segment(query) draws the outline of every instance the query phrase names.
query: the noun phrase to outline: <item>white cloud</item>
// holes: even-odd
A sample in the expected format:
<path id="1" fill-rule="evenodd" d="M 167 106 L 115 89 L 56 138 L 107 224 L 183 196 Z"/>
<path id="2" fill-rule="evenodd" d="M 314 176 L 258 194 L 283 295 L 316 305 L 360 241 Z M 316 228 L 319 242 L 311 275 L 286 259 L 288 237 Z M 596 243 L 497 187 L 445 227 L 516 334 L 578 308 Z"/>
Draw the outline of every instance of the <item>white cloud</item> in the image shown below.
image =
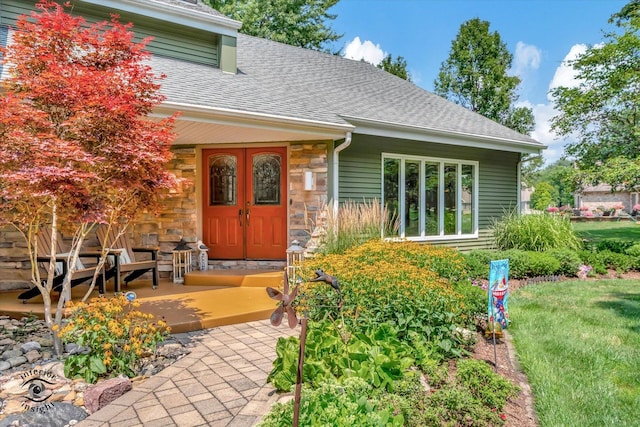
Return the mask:
<path id="1" fill-rule="evenodd" d="M 568 54 L 566 55 L 561 64 L 556 70 L 554 75 L 549 85 L 549 91 L 561 86 L 570 88 L 575 87 L 580 83 L 576 78 L 576 71 L 569 65 L 569 61 L 576 59 L 580 55 L 581 55 L 586 51 L 587 47 L 585 44 L 577 44 L 572 46 Z M 549 93 L 547 97 L 551 101 L 553 96 Z"/>
<path id="2" fill-rule="evenodd" d="M 558 113 L 551 104 L 536 104 L 534 105 L 527 101 L 516 104 L 519 108 L 521 106 L 531 108 L 535 119 L 535 127 L 531 135 L 531 137 L 549 147 L 542 152 L 546 166 L 558 160 L 564 153 L 564 147 L 572 138 L 559 139 L 555 133 L 551 129 L 551 118 Z"/>
<path id="3" fill-rule="evenodd" d="M 375 44 L 367 39 L 363 43 L 357 35 L 352 41 L 348 43 L 345 49 L 344 57 L 349 59 L 360 60 L 364 59 L 365 61 L 377 66 L 388 54 L 382 50 L 379 44 Z"/>
<path id="4" fill-rule="evenodd" d="M 529 68 L 535 70 L 539 68 L 541 60 L 542 53 L 540 49 L 533 45 L 528 45 L 521 41 L 516 44 L 516 49 L 514 55 L 514 61 L 512 71 L 514 75 L 522 76 Z"/>

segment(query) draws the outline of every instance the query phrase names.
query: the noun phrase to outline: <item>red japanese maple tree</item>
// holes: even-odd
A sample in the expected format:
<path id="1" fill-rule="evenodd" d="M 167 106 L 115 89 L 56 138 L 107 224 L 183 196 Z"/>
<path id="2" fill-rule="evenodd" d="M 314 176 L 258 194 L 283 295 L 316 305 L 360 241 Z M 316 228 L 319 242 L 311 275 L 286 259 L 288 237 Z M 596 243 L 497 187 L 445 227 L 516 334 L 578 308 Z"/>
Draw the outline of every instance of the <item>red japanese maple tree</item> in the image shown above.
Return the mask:
<path id="1" fill-rule="evenodd" d="M 32 263 L 32 281 L 44 297 L 45 319 L 48 325 L 60 324 L 64 305 L 70 294 L 70 281 L 83 240 L 95 223 L 108 224 L 123 233 L 130 219 L 142 210 L 155 209 L 163 193 L 176 184 L 175 176 L 164 168 L 171 157 L 170 144 L 174 137 L 172 130 L 175 117 L 152 121 L 147 115 L 165 98 L 159 93 L 161 76 L 155 75 L 145 61 L 151 55 L 144 49 L 149 40 L 135 43 L 131 25 L 122 25 L 114 14 L 108 22 L 91 24 L 66 12 L 70 4 L 60 5 L 50 0 L 41 0 L 30 16 L 20 17 L 13 32 L 12 43 L 0 51 L 8 78 L 2 81 L 4 92 L 0 98 L 0 189 L 1 217 L 25 235 Z M 42 279 L 36 266 L 37 236 L 43 224 L 52 227 L 52 248 L 56 247 L 57 230 L 61 227 L 74 230 L 73 246 L 68 263 L 69 268 L 54 320 L 51 308 L 51 295 L 56 255 L 53 250 L 46 280 Z"/>

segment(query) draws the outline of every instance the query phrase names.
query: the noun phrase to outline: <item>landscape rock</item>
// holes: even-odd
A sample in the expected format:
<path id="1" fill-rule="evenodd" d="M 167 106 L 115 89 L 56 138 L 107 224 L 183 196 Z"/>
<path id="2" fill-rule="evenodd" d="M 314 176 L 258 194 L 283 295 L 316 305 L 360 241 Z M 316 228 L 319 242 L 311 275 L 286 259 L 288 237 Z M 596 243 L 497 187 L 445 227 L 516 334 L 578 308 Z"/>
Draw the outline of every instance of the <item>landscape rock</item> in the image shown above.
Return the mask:
<path id="1" fill-rule="evenodd" d="M 42 358 L 42 357 L 39 351 L 35 350 L 31 350 L 24 354 L 24 356 L 27 360 L 28 363 L 32 363 Z"/>
<path id="2" fill-rule="evenodd" d="M 131 381 L 127 378 L 121 377 L 116 377 L 104 381 L 86 389 L 84 393 L 84 403 L 89 413 L 93 413 L 105 406 L 132 389 Z"/>
<path id="3" fill-rule="evenodd" d="M 11 364 L 8 362 L 4 361 L 0 361 L 0 372 L 3 371 L 5 371 L 11 368 Z"/>
<path id="4" fill-rule="evenodd" d="M 79 407 L 69 403 L 59 402 L 45 403 L 33 407 L 27 411 L 19 414 L 10 415 L 0 421 L 0 427 L 21 426 L 63 427 L 63 426 L 77 423 L 77 421 L 84 420 L 88 415 L 86 411 Z"/>
<path id="5" fill-rule="evenodd" d="M 23 353 L 27 353 L 34 350 L 41 350 L 41 344 L 32 340 L 21 345 L 20 348 Z"/>
<path id="6" fill-rule="evenodd" d="M 27 362 L 27 358 L 21 355 L 20 356 L 14 357 L 13 357 L 7 360 L 8 364 L 9 362 L 12 368 L 13 367 L 19 366 Z"/>
<path id="7" fill-rule="evenodd" d="M 23 354 L 21 350 L 8 350 L 3 352 L 1 356 L 2 360 L 8 361 L 8 360 L 22 355 Z"/>

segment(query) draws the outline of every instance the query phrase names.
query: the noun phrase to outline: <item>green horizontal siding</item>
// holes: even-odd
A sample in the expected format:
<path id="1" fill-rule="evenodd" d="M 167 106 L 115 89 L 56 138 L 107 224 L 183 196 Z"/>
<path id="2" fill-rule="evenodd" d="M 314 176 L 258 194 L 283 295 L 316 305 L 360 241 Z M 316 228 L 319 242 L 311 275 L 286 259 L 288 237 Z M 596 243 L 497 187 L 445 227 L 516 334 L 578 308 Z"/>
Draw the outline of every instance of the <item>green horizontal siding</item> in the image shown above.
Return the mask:
<path id="1" fill-rule="evenodd" d="M 517 207 L 517 163 L 520 156 L 516 153 L 397 139 L 392 139 L 362 135 L 354 135 L 350 146 L 339 154 L 339 195 L 341 203 L 351 200 L 356 201 L 366 199 L 381 198 L 382 153 L 389 153 L 473 161 L 477 161 L 479 165 L 478 199 L 479 203 L 479 239 L 454 239 L 434 242 L 434 244 L 453 247 L 463 250 L 490 248 L 493 244 L 489 227 L 493 218 L 500 218 L 505 211 Z"/>
<path id="2" fill-rule="evenodd" d="M 213 33 L 168 22 L 155 20 L 144 16 L 121 12 L 119 21 L 125 23 L 132 22 L 136 40 L 140 41 L 147 37 L 154 36 L 146 47 L 153 54 L 219 67 L 220 36 Z M 0 23 L 4 25 L 13 25 L 20 15 L 30 13 L 31 6 L 36 3 L 32 1 L 0 0 Z M 89 22 L 99 22 L 110 19 L 110 15 L 116 11 L 101 6 L 76 3 L 71 14 L 83 16 Z"/>
<path id="3" fill-rule="evenodd" d="M 31 5 L 27 2 L 23 1 L 7 0 L 0 0 L 0 25 L 13 25 L 16 21 L 18 17 L 22 15 L 29 14 L 32 9 Z"/>

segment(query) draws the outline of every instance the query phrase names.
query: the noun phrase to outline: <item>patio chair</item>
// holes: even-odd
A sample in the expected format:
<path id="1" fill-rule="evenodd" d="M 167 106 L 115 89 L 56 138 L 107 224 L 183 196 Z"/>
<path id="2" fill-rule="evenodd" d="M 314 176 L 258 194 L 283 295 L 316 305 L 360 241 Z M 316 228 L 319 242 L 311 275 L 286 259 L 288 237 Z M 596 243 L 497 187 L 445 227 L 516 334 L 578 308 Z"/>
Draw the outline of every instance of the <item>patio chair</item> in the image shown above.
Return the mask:
<path id="1" fill-rule="evenodd" d="M 159 273 L 157 260 L 158 248 L 133 248 L 126 233 L 116 238 L 117 234 L 115 230 L 112 229 L 107 233 L 108 227 L 104 226 L 99 226 L 96 233 L 101 245 L 109 250 L 109 257 L 115 270 L 114 277 L 114 286 L 115 292 L 120 292 L 121 286 L 121 274 L 128 273 L 124 278 L 125 285 L 148 272 L 152 272 L 152 288 L 156 290 L 159 280 Z M 151 256 L 151 260 L 136 260 L 135 253 L 146 253 Z"/>
<path id="2" fill-rule="evenodd" d="M 61 234 L 58 232 L 55 252 L 56 256 L 55 275 L 53 281 L 52 291 L 61 292 L 64 280 L 69 269 L 68 262 L 69 250 L 65 245 Z M 75 287 L 92 279 L 96 270 L 96 266 L 85 266 L 81 258 L 93 258 L 96 262 L 100 259 L 100 254 L 96 252 L 87 253 L 81 251 L 76 263 L 76 270 L 73 272 L 71 280 L 71 287 Z M 47 271 L 51 256 L 51 244 L 52 230 L 48 227 L 44 227 L 39 232 L 37 238 L 37 261 L 40 267 L 43 271 Z M 30 299 L 40 295 L 40 291 L 36 286 L 20 294 L 18 297 L 25 303 Z M 100 294 L 104 294 L 104 284 L 107 279 L 104 268 L 97 278 L 97 282 Z"/>

